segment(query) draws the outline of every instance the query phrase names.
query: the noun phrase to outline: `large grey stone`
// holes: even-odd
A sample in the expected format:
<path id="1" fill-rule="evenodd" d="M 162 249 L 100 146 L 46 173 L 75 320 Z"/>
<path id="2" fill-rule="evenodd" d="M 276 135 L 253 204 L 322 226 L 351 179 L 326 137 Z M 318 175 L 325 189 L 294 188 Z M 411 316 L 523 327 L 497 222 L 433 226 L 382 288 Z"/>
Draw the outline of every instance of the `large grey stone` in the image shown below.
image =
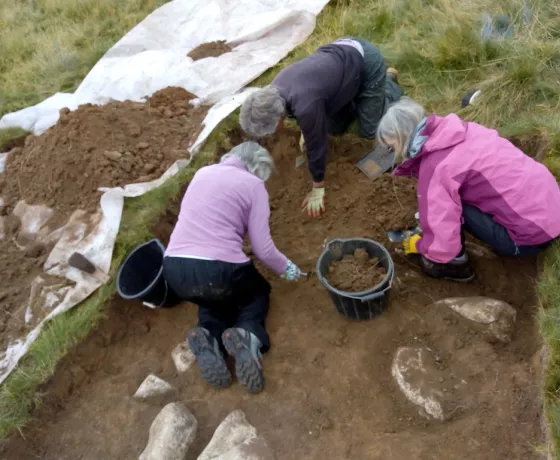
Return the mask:
<path id="1" fill-rule="evenodd" d="M 209 444 L 198 458 L 198 460 L 273 460 L 274 456 L 272 452 L 264 439 L 256 433 L 256 429 L 247 422 L 245 415 L 242 411 L 236 410 L 228 415 L 216 430 Z"/>
<path id="2" fill-rule="evenodd" d="M 161 410 L 150 427 L 148 444 L 140 456 L 138 460 L 185 460 L 188 450 L 196 435 L 197 427 L 197 420 L 187 408 L 180 403 L 170 403 Z"/>
<path id="3" fill-rule="evenodd" d="M 151 373 L 139 387 L 134 395 L 135 398 L 144 402 L 154 404 L 162 404 L 176 398 L 177 394 L 176 389 L 164 380 Z"/>
<path id="4" fill-rule="evenodd" d="M 437 380 L 436 371 L 433 364 L 433 359 L 429 350 L 425 348 L 407 347 L 402 347 L 397 350 L 393 360 L 391 372 L 400 389 L 408 400 L 419 407 L 419 414 L 425 417 L 442 421 L 445 417 L 441 401 L 443 394 L 434 384 Z"/>
<path id="5" fill-rule="evenodd" d="M 485 297 L 475 296 L 476 297 L 452 298 L 444 299 L 434 303 L 432 307 L 444 306 L 448 307 L 463 317 L 478 325 L 477 328 L 486 333 L 488 337 L 496 341 L 507 343 L 511 341 L 515 330 L 516 310 L 511 306 L 505 302 Z"/>

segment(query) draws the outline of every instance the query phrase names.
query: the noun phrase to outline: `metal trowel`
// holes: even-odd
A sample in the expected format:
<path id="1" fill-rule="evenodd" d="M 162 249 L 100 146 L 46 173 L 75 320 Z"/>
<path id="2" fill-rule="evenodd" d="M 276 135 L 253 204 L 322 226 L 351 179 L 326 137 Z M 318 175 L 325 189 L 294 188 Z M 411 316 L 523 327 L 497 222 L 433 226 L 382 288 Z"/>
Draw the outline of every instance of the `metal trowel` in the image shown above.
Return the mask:
<path id="1" fill-rule="evenodd" d="M 394 163 L 394 152 L 388 149 L 384 146 L 378 145 L 375 149 L 362 158 L 356 165 L 367 177 L 373 180 L 390 169 Z"/>
<path id="2" fill-rule="evenodd" d="M 389 239 L 392 243 L 402 243 L 405 239 L 417 234 L 421 234 L 422 232 L 421 228 L 417 226 L 413 228 L 400 231 L 387 231 L 387 235 Z"/>

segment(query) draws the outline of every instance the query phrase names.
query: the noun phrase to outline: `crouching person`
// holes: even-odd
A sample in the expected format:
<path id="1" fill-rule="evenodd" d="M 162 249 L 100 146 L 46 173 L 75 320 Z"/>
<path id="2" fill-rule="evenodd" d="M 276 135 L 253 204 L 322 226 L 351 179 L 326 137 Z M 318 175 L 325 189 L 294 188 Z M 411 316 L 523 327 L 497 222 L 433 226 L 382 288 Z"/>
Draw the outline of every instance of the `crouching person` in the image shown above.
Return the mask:
<path id="1" fill-rule="evenodd" d="M 253 252 L 260 261 L 285 279 L 295 281 L 302 275 L 300 269 L 275 247 L 270 235 L 269 224 L 270 211 L 268 194 L 264 183 L 273 173 L 273 161 L 268 151 L 255 142 L 244 142 L 223 156 L 220 163 L 202 168 L 195 174 L 182 201 L 180 213 L 164 258 L 164 275 L 171 288 L 183 299 L 198 304 L 198 326 L 187 332 L 187 341 L 196 358 L 200 372 L 207 382 L 217 387 L 227 387 L 231 382 L 231 376 L 224 358 L 224 350 L 234 358 L 237 378 L 250 392 L 259 392 L 263 387 L 264 381 L 260 354 L 270 349 L 270 339 L 264 325 L 269 307 L 270 286 L 243 251 L 243 238 L 248 235 Z"/>
<path id="2" fill-rule="evenodd" d="M 546 248 L 560 233 L 560 190 L 557 182 L 548 169 L 525 154 L 495 131 L 475 123 L 462 121 L 455 113 L 441 118 L 434 114 L 427 117 L 422 106 L 409 99 L 404 99 L 391 106 L 381 121 L 378 130 L 378 141 L 395 151 L 395 161 L 400 163 L 393 175 L 418 177 L 418 194 L 420 221 L 423 236 L 416 235 L 404 241 L 405 254 L 420 254 L 422 270 L 430 276 L 464 282 L 474 279 L 474 273 L 469 263 L 464 245 L 464 230 L 492 247 L 500 254 L 506 256 L 532 256 Z"/>

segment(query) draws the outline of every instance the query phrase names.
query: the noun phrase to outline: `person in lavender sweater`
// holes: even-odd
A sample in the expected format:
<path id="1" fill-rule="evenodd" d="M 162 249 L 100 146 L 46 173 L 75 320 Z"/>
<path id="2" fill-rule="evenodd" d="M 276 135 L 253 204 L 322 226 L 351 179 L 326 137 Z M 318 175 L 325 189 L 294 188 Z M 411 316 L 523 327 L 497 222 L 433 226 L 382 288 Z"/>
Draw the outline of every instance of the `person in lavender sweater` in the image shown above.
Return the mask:
<path id="1" fill-rule="evenodd" d="M 235 359 L 237 379 L 252 393 L 262 390 L 264 383 L 260 354 L 270 349 L 270 339 L 265 327 L 271 287 L 243 251 L 243 240 L 247 234 L 254 254 L 262 263 L 285 279 L 295 282 L 302 274 L 300 269 L 276 248 L 270 234 L 269 223 L 270 211 L 268 194 L 264 183 L 273 173 L 274 163 L 268 151 L 255 142 L 244 142 L 223 156 L 219 164 L 203 167 L 194 176 L 183 198 L 177 224 L 173 230 L 163 263 L 164 277 L 172 289 L 183 299 L 198 304 L 198 326 L 188 331 L 187 340 L 190 348 L 196 357 L 199 370 L 207 382 L 216 387 L 227 387 L 232 379 L 224 358 L 224 350 Z"/>
<path id="2" fill-rule="evenodd" d="M 423 107 L 410 99 L 405 98 L 388 109 L 378 126 L 378 141 L 393 150 L 396 162 L 401 163 L 392 174 L 399 176 L 410 176 L 418 178 L 417 194 L 422 235 L 413 235 L 403 243 L 406 255 L 420 255 L 421 269 L 429 276 L 464 282 L 471 281 L 475 275 L 465 251 L 465 231 L 486 243 L 502 256 L 519 257 L 535 255 L 549 246 L 560 234 L 560 191 L 557 181 L 546 167 L 526 155 L 496 131 L 472 122 L 463 121 L 454 113 L 441 118 L 434 114 L 427 116 Z"/>

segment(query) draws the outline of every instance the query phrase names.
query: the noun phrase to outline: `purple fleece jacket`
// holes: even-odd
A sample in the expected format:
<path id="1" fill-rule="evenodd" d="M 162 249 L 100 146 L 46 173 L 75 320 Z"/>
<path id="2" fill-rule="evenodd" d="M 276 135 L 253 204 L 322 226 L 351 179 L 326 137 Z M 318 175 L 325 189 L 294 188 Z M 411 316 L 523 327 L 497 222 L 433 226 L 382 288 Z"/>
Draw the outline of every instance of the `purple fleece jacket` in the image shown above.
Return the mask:
<path id="1" fill-rule="evenodd" d="M 248 233 L 253 252 L 260 261 L 278 274 L 283 274 L 287 267 L 288 258 L 276 248 L 270 235 L 269 222 L 270 213 L 268 193 L 262 180 L 250 173 L 242 162 L 233 156 L 221 163 L 201 168 L 194 176 L 182 201 L 178 221 L 174 229 L 165 256 L 193 256 L 233 263 L 243 263 L 250 260 L 243 251 L 243 238 Z"/>
<path id="2" fill-rule="evenodd" d="M 557 182 L 548 169 L 525 154 L 495 131 L 475 123 L 462 121 L 457 115 L 452 114 L 442 118 L 432 114 L 428 119 L 426 125 L 419 135 L 428 137 L 418 154 L 400 165 L 393 174 L 418 177 L 418 196 L 420 219 L 423 235 L 417 244 L 418 251 L 433 262 L 447 263 L 459 254 L 461 246 L 462 203 L 477 207 L 482 211 L 493 216 L 494 220 L 505 227 L 513 241 L 519 245 L 538 245 L 549 241 L 560 235 L 560 190 Z"/>

